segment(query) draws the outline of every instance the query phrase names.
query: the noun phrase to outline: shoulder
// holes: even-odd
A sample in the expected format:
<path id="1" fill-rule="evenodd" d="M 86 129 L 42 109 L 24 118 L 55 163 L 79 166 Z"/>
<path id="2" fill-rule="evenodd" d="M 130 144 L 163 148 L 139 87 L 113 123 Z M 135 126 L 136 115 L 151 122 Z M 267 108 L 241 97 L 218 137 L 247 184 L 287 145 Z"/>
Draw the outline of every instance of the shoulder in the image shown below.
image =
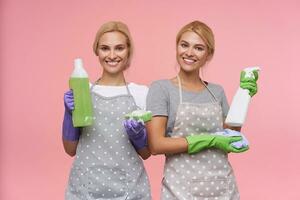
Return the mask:
<path id="1" fill-rule="evenodd" d="M 161 79 L 163 80 L 157 80 L 151 83 L 149 90 L 149 93 L 153 93 L 158 95 L 162 94 L 166 96 L 169 96 L 169 91 L 173 89 L 172 82 L 171 84 L 170 80 L 166 79 Z"/>
<path id="2" fill-rule="evenodd" d="M 163 90 L 167 90 L 170 86 L 170 80 L 166 79 L 161 79 L 163 80 L 157 80 L 151 83 L 150 88 L 150 89 L 155 88 L 159 88 Z"/>
<path id="3" fill-rule="evenodd" d="M 224 93 L 224 89 L 220 84 L 208 82 L 207 87 L 211 90 L 217 95 L 223 95 Z"/>

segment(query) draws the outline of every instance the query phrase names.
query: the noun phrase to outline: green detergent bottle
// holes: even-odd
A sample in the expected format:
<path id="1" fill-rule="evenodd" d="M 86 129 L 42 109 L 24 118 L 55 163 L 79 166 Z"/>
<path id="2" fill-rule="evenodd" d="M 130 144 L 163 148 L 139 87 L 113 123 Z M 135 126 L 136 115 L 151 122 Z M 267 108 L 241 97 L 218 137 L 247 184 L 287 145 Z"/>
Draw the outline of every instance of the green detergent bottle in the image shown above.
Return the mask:
<path id="1" fill-rule="evenodd" d="M 93 113 L 92 102 L 90 92 L 88 75 L 84 68 L 83 69 L 83 64 L 82 59 L 78 58 L 74 60 L 74 69 L 71 75 L 69 82 L 69 87 L 73 90 L 74 100 L 74 105 L 75 107 L 72 114 L 72 118 L 74 127 L 83 127 L 91 125 L 93 122 Z"/>

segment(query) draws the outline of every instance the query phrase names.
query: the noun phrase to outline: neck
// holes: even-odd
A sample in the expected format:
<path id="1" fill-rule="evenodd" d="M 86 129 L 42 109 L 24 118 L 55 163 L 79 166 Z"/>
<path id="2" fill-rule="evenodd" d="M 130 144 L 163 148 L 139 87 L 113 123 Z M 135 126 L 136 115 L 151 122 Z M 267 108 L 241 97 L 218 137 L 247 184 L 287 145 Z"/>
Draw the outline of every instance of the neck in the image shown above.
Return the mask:
<path id="1" fill-rule="evenodd" d="M 184 71 L 180 70 L 180 73 L 179 71 L 178 75 L 182 83 L 188 84 L 192 84 L 192 85 L 196 84 L 200 84 L 199 83 L 201 79 L 199 76 L 199 70 L 192 72 L 188 73 Z"/>
<path id="2" fill-rule="evenodd" d="M 199 90 L 203 90 L 205 86 L 204 85 L 204 84 L 199 76 L 199 70 L 189 73 L 185 72 L 181 70 L 180 71 L 178 75 L 180 79 L 182 87 L 183 88 L 189 91 L 198 92 Z"/>
<path id="3" fill-rule="evenodd" d="M 127 84 L 126 83 L 125 78 L 123 72 L 118 73 L 116 74 L 112 74 L 108 73 L 105 71 L 103 71 L 101 78 L 99 82 L 102 85 L 120 86 Z"/>

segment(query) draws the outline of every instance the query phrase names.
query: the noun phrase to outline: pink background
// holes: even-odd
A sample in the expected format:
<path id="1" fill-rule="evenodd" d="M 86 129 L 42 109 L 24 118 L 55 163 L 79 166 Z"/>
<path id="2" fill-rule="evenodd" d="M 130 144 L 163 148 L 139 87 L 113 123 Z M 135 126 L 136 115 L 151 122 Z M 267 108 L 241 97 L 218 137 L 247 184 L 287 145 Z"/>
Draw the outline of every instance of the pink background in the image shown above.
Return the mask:
<path id="1" fill-rule="evenodd" d="M 184 1 L 175 0 L 162 1 L 156 0 L 148 1 L 134 0 L 120 1 L 112 0 L 108 1 L 92 0 L 83 1 L 75 0 L 54 0 L 50 1 L 30 0 L 1 0 L 0 5 L 1 30 L 0 35 L 0 81 L 1 87 L 0 110 L 1 114 L 0 119 L 0 200 L 19 200 L 62 199 L 72 161 L 64 152 L 61 142 L 61 124 L 63 112 L 63 93 L 68 89 L 68 78 L 72 69 L 73 58 L 81 56 L 92 81 L 99 76 L 100 68 L 97 60 L 92 51 L 92 43 L 99 25 L 109 20 L 121 20 L 129 25 L 135 44 L 135 52 L 132 65 L 126 74 L 127 80 L 149 85 L 153 80 L 172 77 L 176 74 L 175 59 L 175 36 L 179 29 L 188 22 L 197 19 L 206 22 L 214 31 L 216 39 L 216 53 L 213 60 L 206 68 L 204 75 L 206 80 L 222 84 L 230 102 L 237 88 L 240 70 L 246 66 L 258 65 L 262 68 L 259 84 L 259 92 L 251 102 L 249 114 L 243 131 L 251 142 L 251 149 L 247 153 L 230 155 L 237 179 L 242 200 L 277 200 L 300 199 L 300 162 L 299 155 L 300 149 L 299 112 L 300 92 L 297 84 L 300 72 L 299 65 L 300 5 L 299 1 L 286 0 L 282 1 L 265 0 L 233 1 L 190 0 Z M 163 165 L 163 156 L 155 156 L 145 162 L 151 180 L 153 200 L 159 199 L 160 187 Z"/>

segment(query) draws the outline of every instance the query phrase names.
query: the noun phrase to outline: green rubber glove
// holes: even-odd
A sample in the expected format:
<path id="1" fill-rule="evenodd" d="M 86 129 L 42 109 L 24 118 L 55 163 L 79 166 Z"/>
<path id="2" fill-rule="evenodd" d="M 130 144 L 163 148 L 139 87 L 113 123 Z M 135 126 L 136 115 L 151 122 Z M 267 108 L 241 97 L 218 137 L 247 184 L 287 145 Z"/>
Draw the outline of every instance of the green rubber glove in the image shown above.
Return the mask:
<path id="1" fill-rule="evenodd" d="M 246 72 L 244 71 L 241 72 L 240 77 L 240 86 L 241 88 L 249 90 L 249 95 L 252 97 L 256 94 L 258 89 L 257 87 L 257 83 L 256 83 L 258 79 L 258 70 L 252 70 L 253 76 L 249 77 L 250 76 L 246 76 Z"/>
<path id="2" fill-rule="evenodd" d="M 236 142 L 242 140 L 242 137 L 238 136 L 229 137 L 218 135 L 194 135 L 192 136 L 187 136 L 186 139 L 188 143 L 188 153 L 190 154 L 194 154 L 199 152 L 202 150 L 210 148 L 217 148 L 227 153 L 232 152 L 236 153 L 240 153 L 245 151 L 249 149 L 249 147 L 242 148 L 240 149 L 234 148 L 231 144 L 231 143 Z"/>

